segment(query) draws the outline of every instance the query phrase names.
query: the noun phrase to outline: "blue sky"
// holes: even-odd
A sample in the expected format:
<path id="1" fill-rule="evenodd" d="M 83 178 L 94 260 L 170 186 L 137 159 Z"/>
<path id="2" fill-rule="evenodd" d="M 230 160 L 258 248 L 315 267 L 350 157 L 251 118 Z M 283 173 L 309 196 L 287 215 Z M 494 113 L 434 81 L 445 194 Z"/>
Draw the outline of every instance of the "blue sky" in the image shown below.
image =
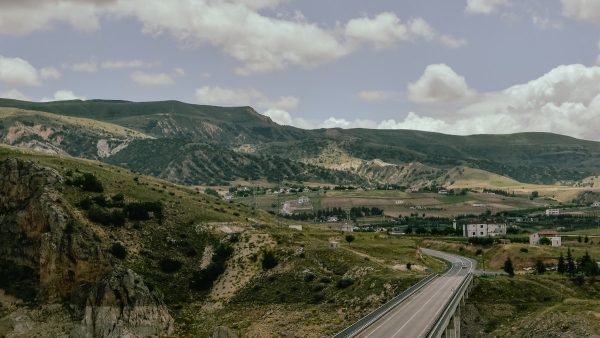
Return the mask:
<path id="1" fill-rule="evenodd" d="M 120 99 L 142 101 L 174 99 L 192 103 L 232 106 L 249 105 L 280 123 L 308 128 L 329 127 L 406 128 L 458 134 L 550 131 L 588 139 L 599 140 L 600 84 L 599 50 L 600 0 L 409 0 L 402 1 L 318 0 L 77 0 L 5 0 L 0 3 L 0 96 L 40 101 L 82 98 Z"/>

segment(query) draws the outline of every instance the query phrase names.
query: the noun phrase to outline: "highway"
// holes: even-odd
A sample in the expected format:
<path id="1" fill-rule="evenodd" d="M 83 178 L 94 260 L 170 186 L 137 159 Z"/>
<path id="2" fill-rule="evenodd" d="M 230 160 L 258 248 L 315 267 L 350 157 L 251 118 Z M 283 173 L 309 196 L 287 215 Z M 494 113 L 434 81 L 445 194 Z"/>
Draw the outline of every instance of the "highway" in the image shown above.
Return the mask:
<path id="1" fill-rule="evenodd" d="M 454 290 L 459 287 L 464 278 L 476 268 L 476 262 L 467 258 L 433 250 L 422 248 L 422 253 L 451 262 L 452 266 L 448 271 L 431 282 L 360 333 L 356 337 L 367 338 L 392 337 L 401 338 L 416 338 L 425 336 L 429 329 L 440 315 L 453 294 Z"/>

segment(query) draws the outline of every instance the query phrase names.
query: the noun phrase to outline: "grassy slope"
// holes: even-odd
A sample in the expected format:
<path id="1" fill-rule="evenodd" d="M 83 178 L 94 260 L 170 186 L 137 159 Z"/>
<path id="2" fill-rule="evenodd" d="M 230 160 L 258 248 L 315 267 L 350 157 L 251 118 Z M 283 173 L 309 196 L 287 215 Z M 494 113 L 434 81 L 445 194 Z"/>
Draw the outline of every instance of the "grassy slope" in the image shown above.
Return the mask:
<path id="1" fill-rule="evenodd" d="M 554 275 L 530 276 L 477 278 L 475 284 L 462 315 L 463 334 L 470 337 L 583 337 L 600 335 L 600 283 L 588 284 L 581 286 L 576 286 L 565 277 Z"/>
<path id="2" fill-rule="evenodd" d="M 407 262 L 438 267 L 439 263 L 423 259 L 416 254 L 413 240 L 377 237 L 372 234 L 356 234 L 356 240 L 350 245 L 343 243 L 343 236 L 339 231 L 305 225 L 304 232 L 292 231 L 266 213 L 210 197 L 194 190 L 97 162 L 66 157 L 51 156 L 0 145 L 0 160 L 11 157 L 35 161 L 41 165 L 53 168 L 67 178 L 91 172 L 103 182 L 106 197 L 122 192 L 128 201 L 161 201 L 165 207 L 165 221 L 161 224 L 154 220 L 135 222 L 128 221 L 123 227 L 110 227 L 92 223 L 76 205 L 85 195 L 100 196 L 96 193 L 82 193 L 79 188 L 64 185 L 63 192 L 77 219 L 75 232 L 78 226 L 91 228 L 107 251 L 114 242 L 122 242 L 129 253 L 123 262 L 113 258 L 114 262 L 131 268 L 143 275 L 148 284 L 158 288 L 164 293 L 168 307 L 176 319 L 178 334 L 193 336 L 208 336 L 216 325 L 225 325 L 242 334 L 253 336 L 279 336 L 284 332 L 296 332 L 297 336 L 320 337 L 340 330 L 424 276 L 426 272 L 394 270 L 392 266 Z M 246 279 L 247 283 L 236 284 L 233 298 L 221 297 L 228 285 L 224 274 L 210 291 L 194 291 L 189 289 L 190 274 L 199 269 L 206 248 L 224 241 L 232 244 L 235 258 L 227 262 L 227 271 L 237 271 L 232 277 L 233 282 Z M 279 260 L 278 267 L 265 272 L 260 269 L 260 259 L 263 249 L 272 248 Z M 182 269 L 175 273 L 163 273 L 159 267 L 160 260 L 167 257 L 182 261 Z M 226 231 L 227 227 L 237 228 L 242 232 L 238 241 L 233 241 Z M 336 288 L 336 283 L 343 278 L 354 279 L 354 284 L 344 289 Z M 341 241 L 341 249 L 332 250 L 327 247 L 330 239 Z M 250 240 L 258 237 L 266 240 L 252 242 L 248 255 L 243 254 Z M 307 280 L 308 273 L 314 275 L 314 279 Z M 197 254 L 190 255 L 190 248 Z"/>

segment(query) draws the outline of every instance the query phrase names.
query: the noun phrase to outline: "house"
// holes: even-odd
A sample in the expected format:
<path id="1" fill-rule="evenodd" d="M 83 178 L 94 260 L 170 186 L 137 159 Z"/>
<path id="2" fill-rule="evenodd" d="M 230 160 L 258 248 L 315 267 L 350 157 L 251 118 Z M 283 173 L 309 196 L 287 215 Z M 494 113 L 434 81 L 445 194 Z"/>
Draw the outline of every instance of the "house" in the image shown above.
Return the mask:
<path id="1" fill-rule="evenodd" d="M 596 201 L 590 206 L 593 207 L 600 207 L 600 201 Z"/>
<path id="2" fill-rule="evenodd" d="M 444 195 L 447 195 L 448 194 L 448 190 L 440 190 L 439 189 L 438 194 Z"/>
<path id="3" fill-rule="evenodd" d="M 228 193 L 226 193 L 223 197 L 224 200 L 228 201 L 232 200 L 233 196 L 232 194 Z"/>
<path id="4" fill-rule="evenodd" d="M 558 231 L 550 230 L 541 230 L 540 232 L 534 233 L 529 236 L 529 244 L 532 245 L 539 245 L 542 238 L 548 238 L 551 242 L 551 246 L 556 247 L 560 247 L 561 245 L 561 238 Z"/>
<path id="5" fill-rule="evenodd" d="M 330 242 L 329 240 L 329 248 L 332 249 L 337 249 L 339 245 L 339 243 L 340 242 L 331 240 Z"/>
<path id="6" fill-rule="evenodd" d="M 309 197 L 303 196 L 298 199 L 298 204 L 302 205 L 307 204 L 311 203 L 310 202 L 310 201 Z"/>
<path id="7" fill-rule="evenodd" d="M 353 232 L 353 226 L 350 224 L 349 224 L 346 223 L 341 226 L 341 231 L 346 232 Z"/>
<path id="8" fill-rule="evenodd" d="M 338 216 L 337 216 L 333 215 L 335 216 L 330 216 L 327 218 L 327 222 L 337 222 L 339 221 Z"/>
<path id="9" fill-rule="evenodd" d="M 302 231 L 303 229 L 302 225 L 289 225 L 289 229 L 295 230 Z"/>
<path id="10" fill-rule="evenodd" d="M 560 209 L 546 209 L 545 214 L 547 216 L 553 216 L 560 215 Z"/>
<path id="11" fill-rule="evenodd" d="M 471 222 L 463 225 L 463 236 L 468 237 L 494 237 L 504 235 L 506 235 L 507 225 L 505 224 L 481 222 Z"/>

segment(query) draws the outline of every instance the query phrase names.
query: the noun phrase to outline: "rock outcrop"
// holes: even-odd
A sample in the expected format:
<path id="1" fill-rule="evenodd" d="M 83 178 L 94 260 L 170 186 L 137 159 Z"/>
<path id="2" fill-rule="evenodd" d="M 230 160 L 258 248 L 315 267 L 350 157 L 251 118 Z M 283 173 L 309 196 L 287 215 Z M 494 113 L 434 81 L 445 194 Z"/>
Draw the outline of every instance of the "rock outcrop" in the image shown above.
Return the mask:
<path id="1" fill-rule="evenodd" d="M 158 291 L 149 289 L 141 277 L 131 270 L 113 266 L 100 236 L 94 233 L 93 226 L 77 216 L 77 212 L 62 193 L 63 179 L 56 170 L 40 166 L 33 162 L 11 158 L 0 162 L 0 289 L 43 307 L 68 302 L 74 316 L 70 324 L 78 323 L 70 334 L 75 337 L 149 337 L 169 335 L 173 332 L 173 321 Z M 41 325 L 34 320 L 16 320 L 30 317 L 21 308 L 19 313 L 0 319 L 16 323 L 8 333 L 0 331 L 0 335 L 35 336 Z"/>
<path id="2" fill-rule="evenodd" d="M 85 308 L 85 316 L 80 326 L 72 333 L 72 337 L 108 337 L 112 338 L 123 337 L 146 337 L 172 334 L 174 322 L 162 300 L 162 296 L 155 290 L 150 290 L 143 281 L 142 277 L 129 269 L 115 268 L 111 275 L 105 279 L 92 289 L 88 297 Z"/>
<path id="3" fill-rule="evenodd" d="M 109 271 L 108 262 L 90 230 L 79 226 L 66 207 L 67 203 L 63 198 L 59 190 L 63 179 L 55 170 L 38 166 L 34 162 L 9 159 L 0 163 L 0 273 L 3 277 L 0 287 L 4 284 L 20 285 L 27 289 L 21 291 L 34 294 L 42 302 L 53 302 L 63 299 L 73 293 L 80 285 L 94 283 Z"/>

